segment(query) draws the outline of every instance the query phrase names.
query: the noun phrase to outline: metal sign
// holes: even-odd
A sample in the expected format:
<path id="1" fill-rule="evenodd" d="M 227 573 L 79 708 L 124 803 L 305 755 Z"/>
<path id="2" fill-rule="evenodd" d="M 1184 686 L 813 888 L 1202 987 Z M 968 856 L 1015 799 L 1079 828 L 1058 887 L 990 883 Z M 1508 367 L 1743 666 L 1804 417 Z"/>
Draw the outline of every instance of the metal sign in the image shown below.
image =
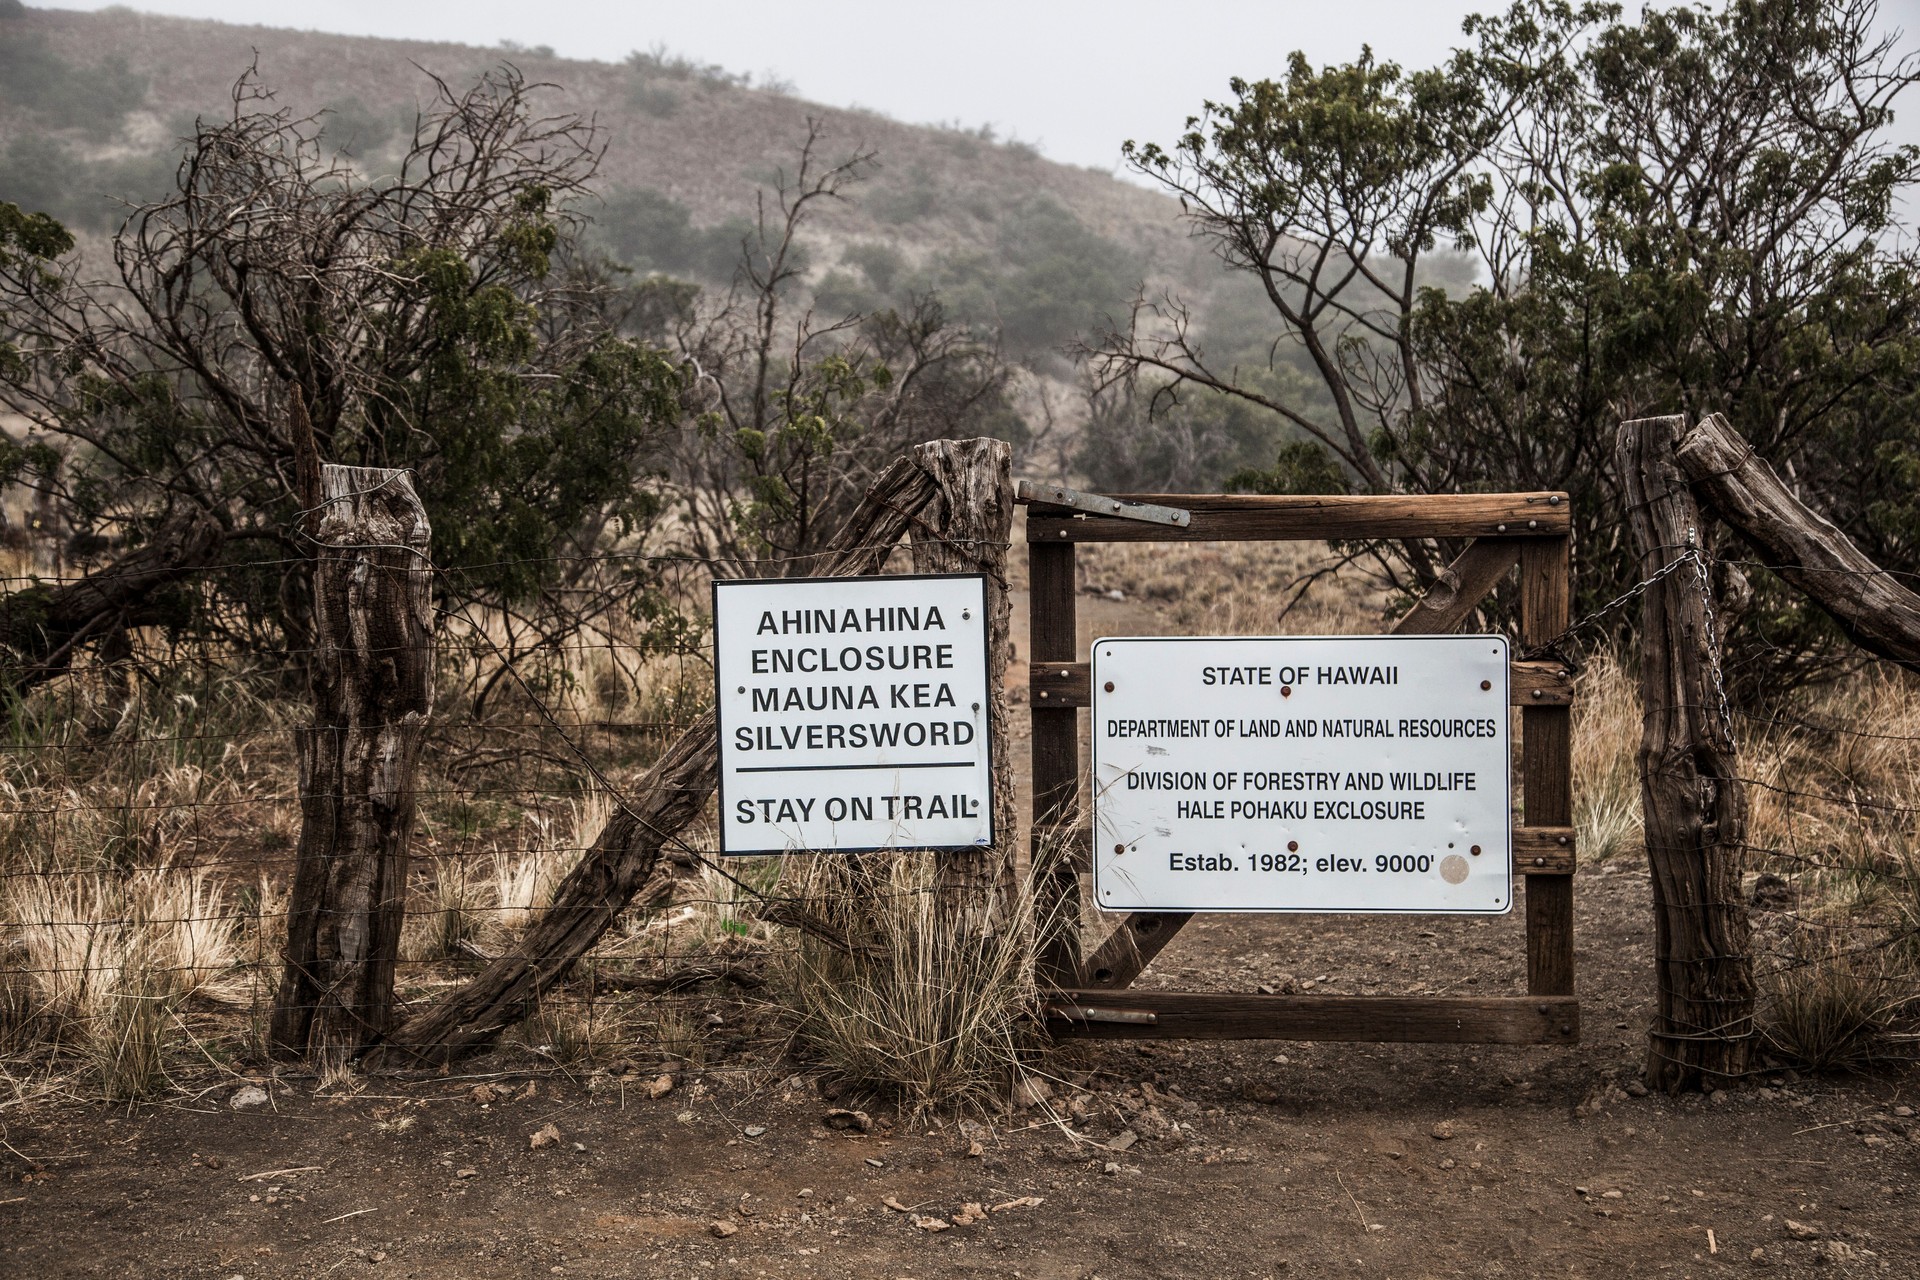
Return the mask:
<path id="1" fill-rule="evenodd" d="M 720 748 L 719 795 L 722 852 L 737 856 L 807 850 L 852 852 L 913 848 L 950 849 L 993 844 L 985 577 L 978 575 L 904 575 L 883 577 L 718 581 L 714 584 L 716 702 Z"/>
<path id="2" fill-rule="evenodd" d="M 1508 646 L 1499 636 L 1341 636 L 1301 638 L 1118 638 L 1097 640 L 1093 650 L 1094 897 L 1106 910 L 1324 912 L 1505 913 L 1512 905 Z"/>

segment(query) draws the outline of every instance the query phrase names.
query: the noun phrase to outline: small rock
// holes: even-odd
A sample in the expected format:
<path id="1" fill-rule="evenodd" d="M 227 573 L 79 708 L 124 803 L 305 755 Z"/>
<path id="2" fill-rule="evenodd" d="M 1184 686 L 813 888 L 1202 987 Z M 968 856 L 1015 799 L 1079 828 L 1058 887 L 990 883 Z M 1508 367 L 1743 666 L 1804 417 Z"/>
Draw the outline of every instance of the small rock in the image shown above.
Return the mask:
<path id="1" fill-rule="evenodd" d="M 504 1092 L 489 1084 L 482 1083 L 474 1086 L 469 1092 L 470 1099 L 477 1105 L 489 1105 L 506 1096 Z"/>
<path id="2" fill-rule="evenodd" d="M 1283 1096 L 1280 1090 L 1270 1082 L 1259 1080 L 1247 1080 L 1242 1088 L 1242 1096 L 1253 1102 L 1270 1105 L 1281 1101 Z"/>
<path id="3" fill-rule="evenodd" d="M 1103 1174 L 1107 1176 L 1116 1176 L 1121 1172 L 1121 1167 L 1118 1162 L 1110 1161 L 1105 1163 L 1103 1170 Z"/>
<path id="4" fill-rule="evenodd" d="M 1642 1081 L 1632 1080 L 1623 1086 L 1624 1090 L 1629 1096 L 1637 1098 L 1649 1096 L 1649 1089 Z"/>
<path id="5" fill-rule="evenodd" d="M 1456 1168 L 1456 1162 L 1452 1157 L 1442 1159 L 1439 1163 L 1439 1167 L 1444 1170 L 1450 1170 Z"/>
<path id="6" fill-rule="evenodd" d="M 1893 1108 L 1893 1113 L 1896 1117 L 1905 1118 L 1912 1118 L 1915 1114 L 1915 1110 L 1911 1106 L 1901 1105 Z"/>
<path id="7" fill-rule="evenodd" d="M 1789 1237 L 1796 1240 L 1811 1240 L 1819 1238 L 1821 1233 L 1818 1228 L 1789 1219 L 1785 1219 L 1783 1223 L 1784 1230 Z"/>
<path id="8" fill-rule="evenodd" d="M 383 1251 L 374 1251 L 369 1256 L 369 1260 L 375 1263 L 381 1263 L 387 1260 L 388 1255 Z"/>
<path id="9" fill-rule="evenodd" d="M 1436 1141 L 1449 1141 L 1455 1138 L 1459 1132 L 1459 1125 L 1454 1120 L 1444 1120 L 1435 1124 L 1430 1131 L 1430 1136 Z"/>
<path id="10" fill-rule="evenodd" d="M 729 1238 L 737 1234 L 739 1227 L 730 1221 L 722 1220 L 714 1220 L 708 1224 L 708 1231 L 711 1236 L 721 1239 Z"/>
<path id="11" fill-rule="evenodd" d="M 968 1202 L 962 1206 L 961 1210 L 953 1215 L 951 1221 L 954 1226 L 966 1226 L 987 1218 L 987 1210 L 978 1202 Z"/>
<path id="12" fill-rule="evenodd" d="M 1044 1198 L 1037 1196 L 1024 1196 L 1015 1199 L 997 1203 L 991 1207 L 990 1212 L 995 1214 L 1015 1209 L 1037 1207 L 1044 1202 Z"/>
<path id="13" fill-rule="evenodd" d="M 746 1125 L 742 1131 L 745 1136 L 749 1138 L 758 1138 L 768 1132 L 766 1125 Z"/>
<path id="14" fill-rule="evenodd" d="M 1138 1136 L 1133 1130 L 1129 1129 L 1121 1132 L 1105 1144 L 1110 1151 L 1116 1152 L 1126 1152 L 1138 1142 Z"/>
<path id="15" fill-rule="evenodd" d="M 1031 1074 L 1022 1076 L 1013 1089 L 1012 1102 L 1014 1107 L 1023 1109 L 1037 1105 L 1049 1099 L 1052 1095 L 1052 1087 L 1044 1078 Z"/>
<path id="16" fill-rule="evenodd" d="M 554 1124 L 549 1123 L 537 1131 L 529 1135 L 530 1149 L 538 1150 L 557 1145 L 561 1140 L 561 1133 Z"/>
<path id="17" fill-rule="evenodd" d="M 266 1105 L 270 1100 L 267 1091 L 259 1085 L 248 1084 L 237 1089 L 229 1100 L 230 1109 L 243 1110 Z"/>
<path id="18" fill-rule="evenodd" d="M 1610 1189 L 1602 1193 L 1602 1199 L 1617 1200 L 1624 1198 L 1624 1193 L 1617 1189 Z"/>
<path id="19" fill-rule="evenodd" d="M 456 1178 L 461 1179 L 470 1179 L 478 1177 L 478 1169 L 471 1167 L 464 1167 L 457 1170 L 455 1174 Z"/>
<path id="20" fill-rule="evenodd" d="M 870 1157 L 865 1160 L 865 1164 L 874 1168 L 885 1168 L 884 1161 L 878 1158 Z"/>
<path id="21" fill-rule="evenodd" d="M 1823 1240 L 1815 1246 L 1815 1261 L 1831 1264 L 1844 1264 L 1854 1260 L 1856 1253 L 1853 1247 L 1844 1241 L 1834 1240 Z"/>
<path id="22" fill-rule="evenodd" d="M 570 1149 L 577 1154 L 584 1154 L 588 1152 L 588 1148 L 584 1143 L 576 1141 L 570 1144 Z"/>
<path id="23" fill-rule="evenodd" d="M 648 1096 L 652 1099 L 662 1098 L 674 1088 L 676 1082 L 674 1076 L 668 1073 L 664 1073 L 657 1076 L 648 1086 Z"/>
<path id="24" fill-rule="evenodd" d="M 830 1129 L 870 1133 L 873 1128 L 873 1121 L 865 1111 L 838 1108 L 827 1110 L 821 1121 Z"/>
<path id="25" fill-rule="evenodd" d="M 914 1225 L 921 1230 L 935 1233 L 951 1229 L 953 1224 L 942 1218 L 922 1215 L 914 1218 Z"/>

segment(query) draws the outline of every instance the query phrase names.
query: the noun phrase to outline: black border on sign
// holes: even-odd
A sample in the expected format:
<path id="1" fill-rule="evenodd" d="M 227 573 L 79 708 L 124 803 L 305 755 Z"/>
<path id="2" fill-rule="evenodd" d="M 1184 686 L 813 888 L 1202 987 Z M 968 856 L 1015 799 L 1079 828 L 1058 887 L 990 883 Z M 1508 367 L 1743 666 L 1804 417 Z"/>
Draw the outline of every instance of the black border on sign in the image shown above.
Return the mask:
<path id="1" fill-rule="evenodd" d="M 1094 906 L 1100 911 L 1118 916 L 1134 912 L 1216 914 L 1360 915 L 1421 915 L 1489 917 L 1511 915 L 1518 895 L 1514 890 L 1512 797 L 1514 768 L 1511 693 L 1512 644 L 1507 636 L 1495 633 L 1244 636 L 1100 636 L 1091 643 L 1089 659 L 1089 733 L 1088 737 L 1090 812 L 1090 867 Z M 1099 646 L 1110 641 L 1149 641 L 1157 643 L 1203 642 L 1207 643 L 1301 641 L 1378 641 L 1467 640 L 1498 641 L 1503 652 L 1501 702 L 1507 758 L 1504 776 L 1508 817 L 1503 829 L 1503 853 L 1507 868 L 1508 889 L 1503 906 L 1492 910 L 1441 910 L 1410 908 L 1365 908 L 1188 906 L 1142 905 L 1107 908 L 1099 902 L 1098 866 L 1101 862 L 1101 844 L 1098 831 L 1098 761 L 1097 700 L 1100 688 L 1098 673 Z"/>
<path id="2" fill-rule="evenodd" d="M 723 686 L 718 642 L 719 590 L 728 586 L 805 583 L 810 584 L 835 584 L 969 579 L 981 582 L 981 629 L 983 653 L 991 666 L 988 577 L 985 573 L 922 573 L 756 579 L 713 579 L 712 586 L 715 627 L 713 657 L 716 731 L 716 772 L 717 832 L 721 857 L 764 857 L 806 853 L 851 854 L 918 851 L 955 852 L 995 847 L 998 843 L 994 812 L 995 763 L 997 747 L 992 722 L 993 672 L 986 672 L 984 736 L 987 742 L 987 844 L 941 845 L 914 844 L 806 849 L 731 851 L 726 848 L 724 734 L 720 713 Z"/>

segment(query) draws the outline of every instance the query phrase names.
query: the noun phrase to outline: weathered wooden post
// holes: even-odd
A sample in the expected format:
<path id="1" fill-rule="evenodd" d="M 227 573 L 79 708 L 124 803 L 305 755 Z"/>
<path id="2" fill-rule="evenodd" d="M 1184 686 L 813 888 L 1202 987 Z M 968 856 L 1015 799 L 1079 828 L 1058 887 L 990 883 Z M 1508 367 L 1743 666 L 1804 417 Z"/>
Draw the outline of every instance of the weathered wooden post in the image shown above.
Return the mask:
<path id="1" fill-rule="evenodd" d="M 1747 1068 L 1754 1029 L 1755 991 L 1749 942 L 1750 925 L 1740 884 L 1747 811 L 1719 677 L 1719 656 L 1706 574 L 1708 530 L 1674 455 L 1685 421 L 1677 416 L 1624 422 L 1617 441 L 1617 459 L 1628 498 L 1628 515 L 1644 581 L 1684 556 L 1698 557 L 1649 585 L 1642 598 L 1641 673 L 1644 725 L 1640 753 L 1645 835 L 1654 898 L 1657 1006 L 1646 1071 L 1648 1085 L 1672 1092 L 1737 1077 Z"/>
<path id="2" fill-rule="evenodd" d="M 354 1052 L 386 1031 L 391 1018 L 415 801 L 415 771 L 432 704 L 433 660 L 429 523 L 405 471 L 328 465 L 317 468 L 317 501 L 305 524 L 318 549 L 313 579 L 314 649 L 309 667 L 315 720 L 296 734 L 302 823 L 289 914 L 284 973 L 272 1019 L 272 1040 L 283 1052 Z"/>
<path id="3" fill-rule="evenodd" d="M 1007 590 L 1006 569 L 1014 503 L 1010 446 L 1002 440 L 982 438 L 960 441 L 938 440 L 913 449 L 912 458 L 933 481 L 935 495 L 910 535 L 915 571 L 926 573 L 983 573 L 986 579 L 989 668 L 989 731 L 996 746 L 993 764 L 995 846 L 940 854 L 937 885 L 944 908 L 953 913 L 971 915 L 982 925 L 988 924 L 996 904 L 1010 904 L 1018 880 L 1014 854 L 1018 822 L 1012 754 L 1007 745 L 1008 709 L 1004 680 L 1009 658 L 1011 605 Z"/>

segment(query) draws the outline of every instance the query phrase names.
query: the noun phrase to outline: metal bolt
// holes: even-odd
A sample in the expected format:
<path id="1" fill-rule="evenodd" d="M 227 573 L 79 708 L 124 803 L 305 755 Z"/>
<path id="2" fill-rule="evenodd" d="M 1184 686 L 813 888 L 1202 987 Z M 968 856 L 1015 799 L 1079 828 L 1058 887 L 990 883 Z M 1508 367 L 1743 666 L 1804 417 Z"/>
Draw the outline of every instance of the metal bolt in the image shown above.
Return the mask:
<path id="1" fill-rule="evenodd" d="M 976 702 L 972 704 L 972 710 L 977 713 L 982 708 L 980 703 Z"/>
<path id="2" fill-rule="evenodd" d="M 1044 689 L 1039 691 L 1038 697 L 1044 700 L 1050 697 L 1049 693 Z"/>
<path id="3" fill-rule="evenodd" d="M 1481 853 L 1481 846 L 1477 845 L 1470 846 L 1470 854 L 1477 856 Z"/>
<path id="4" fill-rule="evenodd" d="M 1070 672 L 1064 668 L 1056 672 L 1057 677 L 1061 679 L 1068 679 L 1070 676 Z"/>
<path id="5" fill-rule="evenodd" d="M 737 690 L 738 694 L 746 694 L 746 686 L 739 686 Z"/>
<path id="6" fill-rule="evenodd" d="M 1110 693 L 1114 691 L 1115 685 L 1113 681 L 1108 681 L 1103 684 L 1104 691 Z"/>
<path id="7" fill-rule="evenodd" d="M 1491 690 L 1491 681 L 1483 679 L 1480 683 L 1480 688 L 1484 691 Z"/>
<path id="8" fill-rule="evenodd" d="M 1550 506 L 1557 506 L 1561 501 L 1561 496 L 1557 495 L 1550 495 L 1547 500 Z"/>
<path id="9" fill-rule="evenodd" d="M 963 609 L 962 616 L 963 620 L 970 620 L 971 614 L 969 609 Z"/>
<path id="10" fill-rule="evenodd" d="M 1123 844 L 1116 844 L 1114 848 L 1114 853 L 1117 855 L 1125 853 L 1127 847 Z"/>
<path id="11" fill-rule="evenodd" d="M 1298 842 L 1296 841 L 1289 841 L 1287 847 L 1290 852 L 1297 852 L 1299 847 Z"/>
<path id="12" fill-rule="evenodd" d="M 1545 861 L 1543 857 L 1536 857 L 1534 861 L 1536 866 L 1545 866 Z"/>
<path id="13" fill-rule="evenodd" d="M 1538 521 L 1530 519 L 1528 522 L 1528 528 L 1535 531 L 1538 527 Z"/>
<path id="14" fill-rule="evenodd" d="M 1556 837 L 1556 843 L 1562 846 L 1569 844 L 1569 838 L 1563 835 Z"/>
<path id="15" fill-rule="evenodd" d="M 1531 696 L 1535 699 L 1542 699 L 1545 695 L 1545 691 L 1537 688 L 1531 691 Z"/>
<path id="16" fill-rule="evenodd" d="M 1291 696 L 1291 686 L 1287 685 L 1283 685 L 1280 691 L 1282 698 L 1288 698 Z"/>
<path id="17" fill-rule="evenodd" d="M 1507 529 L 1506 524 L 1502 523 L 1496 525 L 1496 533 L 1505 533 Z"/>

